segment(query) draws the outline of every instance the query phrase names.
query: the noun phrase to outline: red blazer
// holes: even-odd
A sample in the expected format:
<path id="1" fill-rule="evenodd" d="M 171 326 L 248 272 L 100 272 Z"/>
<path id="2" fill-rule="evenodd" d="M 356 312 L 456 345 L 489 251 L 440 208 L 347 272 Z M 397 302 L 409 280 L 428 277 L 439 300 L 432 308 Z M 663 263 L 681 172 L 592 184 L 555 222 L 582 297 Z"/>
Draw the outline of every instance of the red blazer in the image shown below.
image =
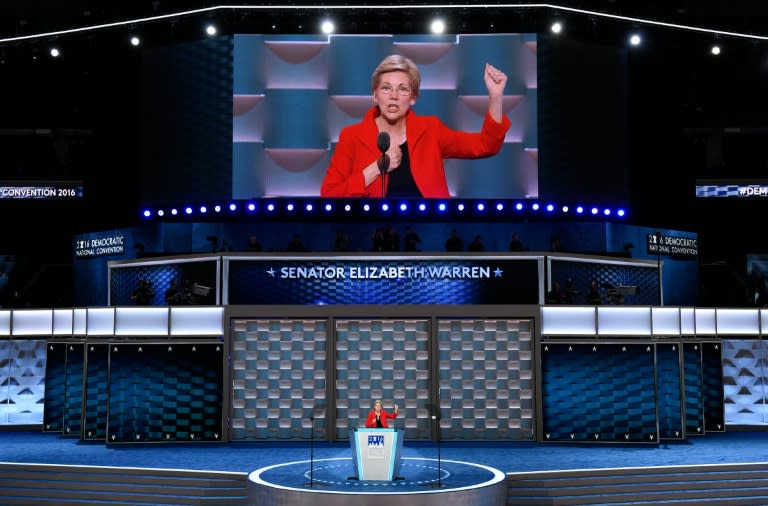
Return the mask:
<path id="1" fill-rule="evenodd" d="M 468 159 L 488 157 L 497 154 L 502 147 L 505 135 L 510 126 L 510 120 L 503 114 L 501 123 L 495 122 L 486 112 L 481 131 L 476 134 L 450 129 L 435 116 L 417 116 L 411 108 L 406 115 L 406 131 L 411 171 L 415 182 L 424 198 L 450 198 L 443 162 L 447 158 L 459 158 Z M 381 155 L 377 145 L 378 131 L 374 118 L 380 113 L 375 105 L 367 113 L 361 122 L 343 128 L 321 187 L 321 197 L 382 197 L 382 183 L 378 177 L 368 186 L 364 185 L 363 169 L 375 161 Z"/>
<path id="2" fill-rule="evenodd" d="M 397 417 L 397 413 L 389 413 L 382 409 L 380 413 L 380 417 L 382 425 L 382 428 L 388 428 L 387 419 L 393 419 Z M 376 415 L 375 410 L 371 410 L 366 420 L 365 425 L 368 428 L 376 428 Z"/>

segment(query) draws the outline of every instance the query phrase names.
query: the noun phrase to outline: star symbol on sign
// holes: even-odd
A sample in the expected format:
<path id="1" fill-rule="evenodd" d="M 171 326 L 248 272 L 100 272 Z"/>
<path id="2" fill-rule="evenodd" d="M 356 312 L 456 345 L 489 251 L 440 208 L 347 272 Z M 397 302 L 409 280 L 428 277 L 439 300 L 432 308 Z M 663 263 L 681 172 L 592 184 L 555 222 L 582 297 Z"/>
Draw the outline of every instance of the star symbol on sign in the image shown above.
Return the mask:
<path id="1" fill-rule="evenodd" d="M 274 277 L 275 276 L 275 272 L 273 268 L 269 267 L 271 268 L 266 271 L 268 273 L 270 277 Z"/>
<path id="2" fill-rule="evenodd" d="M 503 272 L 498 266 L 494 272 L 494 276 L 497 277 L 502 277 Z"/>

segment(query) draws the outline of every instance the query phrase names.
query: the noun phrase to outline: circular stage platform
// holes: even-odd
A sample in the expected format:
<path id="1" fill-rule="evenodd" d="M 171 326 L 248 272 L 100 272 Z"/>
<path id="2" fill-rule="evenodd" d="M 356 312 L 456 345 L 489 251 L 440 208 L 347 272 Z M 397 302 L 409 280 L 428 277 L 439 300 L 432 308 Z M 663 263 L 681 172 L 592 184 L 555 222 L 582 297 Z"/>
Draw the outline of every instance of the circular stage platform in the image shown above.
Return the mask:
<path id="1" fill-rule="evenodd" d="M 355 476 L 352 458 L 332 458 L 312 461 L 308 460 L 275 465 L 253 471 L 249 476 L 249 505 L 282 505 L 341 506 L 345 505 L 390 506 L 394 504 L 401 506 L 419 505 L 462 506 L 477 504 L 490 506 L 506 504 L 507 486 L 505 473 L 487 466 L 462 461 L 415 458 L 403 458 L 398 479 L 391 481 L 357 480 Z"/>

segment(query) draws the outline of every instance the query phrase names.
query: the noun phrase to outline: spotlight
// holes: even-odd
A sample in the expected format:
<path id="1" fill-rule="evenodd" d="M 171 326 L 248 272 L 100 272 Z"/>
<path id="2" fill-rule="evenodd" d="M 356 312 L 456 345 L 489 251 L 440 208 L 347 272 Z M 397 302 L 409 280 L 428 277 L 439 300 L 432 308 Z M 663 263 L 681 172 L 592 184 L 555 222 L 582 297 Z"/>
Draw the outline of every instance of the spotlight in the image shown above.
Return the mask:
<path id="1" fill-rule="evenodd" d="M 152 213 L 150 210 L 144 210 L 143 215 L 148 218 L 149 217 L 153 214 Z"/>
<path id="2" fill-rule="evenodd" d="M 237 210 L 237 204 L 235 203 L 230 203 L 229 208 L 229 210 L 233 212 Z"/>
<path id="3" fill-rule="evenodd" d="M 546 207 L 546 211 L 551 213 L 552 212 L 554 211 L 554 205 L 552 204 L 548 204 Z"/>
<path id="4" fill-rule="evenodd" d="M 206 34 L 210 36 L 212 36 L 216 35 L 217 31 L 216 27 L 212 24 L 208 24 L 205 29 Z"/>
<path id="5" fill-rule="evenodd" d="M 538 211 L 540 207 L 541 206 L 537 203 L 533 203 L 531 207 L 533 209 L 531 210 Z"/>
<path id="6" fill-rule="evenodd" d="M 433 34 L 441 34 L 445 32 L 446 27 L 444 21 L 441 19 L 436 19 L 430 24 L 430 29 Z"/>
<path id="7" fill-rule="evenodd" d="M 438 206 L 438 210 L 442 212 L 444 212 L 445 211 L 447 207 L 445 203 L 440 203 Z"/>
<path id="8" fill-rule="evenodd" d="M 478 203 L 477 206 L 477 210 L 480 211 L 484 211 L 485 209 L 485 205 L 482 203 Z"/>
<path id="9" fill-rule="evenodd" d="M 551 26 L 551 31 L 556 34 L 557 34 L 561 33 L 563 26 L 561 22 L 557 21 L 558 22 L 554 22 Z"/>
<path id="10" fill-rule="evenodd" d="M 335 31 L 335 27 L 333 22 L 329 20 L 324 20 L 321 24 L 321 32 L 327 35 L 332 33 Z"/>
<path id="11" fill-rule="evenodd" d="M 274 204 L 271 203 L 267 205 L 267 210 L 271 212 L 274 211 L 275 207 Z"/>
<path id="12" fill-rule="evenodd" d="M 420 203 L 418 207 L 421 212 L 422 210 L 422 212 L 426 210 L 426 204 L 424 203 Z"/>
<path id="13" fill-rule="evenodd" d="M 629 39 L 630 44 L 633 46 L 638 46 L 641 44 L 642 40 L 641 36 L 637 34 L 632 34 Z"/>
<path id="14" fill-rule="evenodd" d="M 569 210 L 569 206 L 565 205 L 563 205 L 562 208 L 562 212 L 564 213 L 568 213 Z"/>
<path id="15" fill-rule="evenodd" d="M 140 38 L 136 36 L 132 36 L 130 39 L 130 44 L 135 47 L 139 46 L 141 42 Z"/>
<path id="16" fill-rule="evenodd" d="M 389 205 L 387 203 L 383 203 L 381 206 L 381 210 L 385 212 L 389 210 Z"/>
<path id="17" fill-rule="evenodd" d="M 459 211 L 463 211 L 465 207 L 464 204 L 458 204 L 457 208 Z"/>
<path id="18" fill-rule="evenodd" d="M 311 212 L 313 209 L 313 205 L 311 203 L 307 203 L 305 207 L 305 208 L 307 212 Z"/>
<path id="19" fill-rule="evenodd" d="M 524 205 L 522 203 L 518 203 L 515 205 L 515 209 L 518 211 L 522 211 L 524 209 Z"/>
<path id="20" fill-rule="evenodd" d="M 718 55 L 721 53 L 721 49 L 720 46 L 716 45 L 713 45 L 711 49 L 711 54 L 714 55 Z"/>
<path id="21" fill-rule="evenodd" d="M 200 213 L 203 214 L 207 213 L 207 207 L 205 206 L 201 206 L 199 209 Z"/>
<path id="22" fill-rule="evenodd" d="M 162 209 L 160 210 L 158 210 L 157 213 L 158 216 L 162 217 L 166 214 L 165 213 Z"/>
<path id="23" fill-rule="evenodd" d="M 254 203 L 249 203 L 247 207 L 248 211 L 250 212 L 254 212 L 256 209 L 256 204 Z M 270 211 L 274 209 L 274 207 L 271 203 L 269 206 L 269 209 Z"/>
<path id="24" fill-rule="evenodd" d="M 346 204 L 344 207 L 344 210 L 347 212 L 351 211 L 351 206 L 350 204 Z"/>
<path id="25" fill-rule="evenodd" d="M 400 206 L 400 211 L 404 212 L 407 211 L 408 207 L 409 206 L 405 203 L 401 203 Z"/>
<path id="26" fill-rule="evenodd" d="M 191 207 L 186 207 L 185 210 L 185 214 L 190 215 L 192 214 L 193 210 Z"/>
<path id="27" fill-rule="evenodd" d="M 497 203 L 496 207 L 497 211 L 503 211 L 504 207 L 504 204 L 502 203 Z"/>
<path id="28" fill-rule="evenodd" d="M 222 208 L 220 204 L 219 206 L 218 204 L 214 206 L 214 211 L 217 213 L 221 212 Z"/>
<path id="29" fill-rule="evenodd" d="M 325 210 L 327 211 L 331 211 L 332 209 L 332 205 L 329 203 L 328 202 L 325 206 Z"/>
<path id="30" fill-rule="evenodd" d="M 286 205 L 286 210 L 290 212 L 294 210 L 294 205 L 291 203 L 290 203 Z"/>
<path id="31" fill-rule="evenodd" d="M 55 58 L 60 56 L 60 54 L 61 54 L 59 49 L 54 47 L 50 49 L 50 55 Z"/>

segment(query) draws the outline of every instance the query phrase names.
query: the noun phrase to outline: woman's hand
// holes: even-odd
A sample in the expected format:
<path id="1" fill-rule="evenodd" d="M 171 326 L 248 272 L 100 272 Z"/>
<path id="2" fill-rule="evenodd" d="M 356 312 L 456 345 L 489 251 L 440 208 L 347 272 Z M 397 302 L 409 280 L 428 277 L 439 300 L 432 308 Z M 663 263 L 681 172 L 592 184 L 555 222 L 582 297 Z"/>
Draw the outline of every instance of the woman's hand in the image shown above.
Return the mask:
<path id="1" fill-rule="evenodd" d="M 507 80 L 506 74 L 486 62 L 484 73 L 484 80 L 488 91 L 489 97 L 502 97 Z"/>

